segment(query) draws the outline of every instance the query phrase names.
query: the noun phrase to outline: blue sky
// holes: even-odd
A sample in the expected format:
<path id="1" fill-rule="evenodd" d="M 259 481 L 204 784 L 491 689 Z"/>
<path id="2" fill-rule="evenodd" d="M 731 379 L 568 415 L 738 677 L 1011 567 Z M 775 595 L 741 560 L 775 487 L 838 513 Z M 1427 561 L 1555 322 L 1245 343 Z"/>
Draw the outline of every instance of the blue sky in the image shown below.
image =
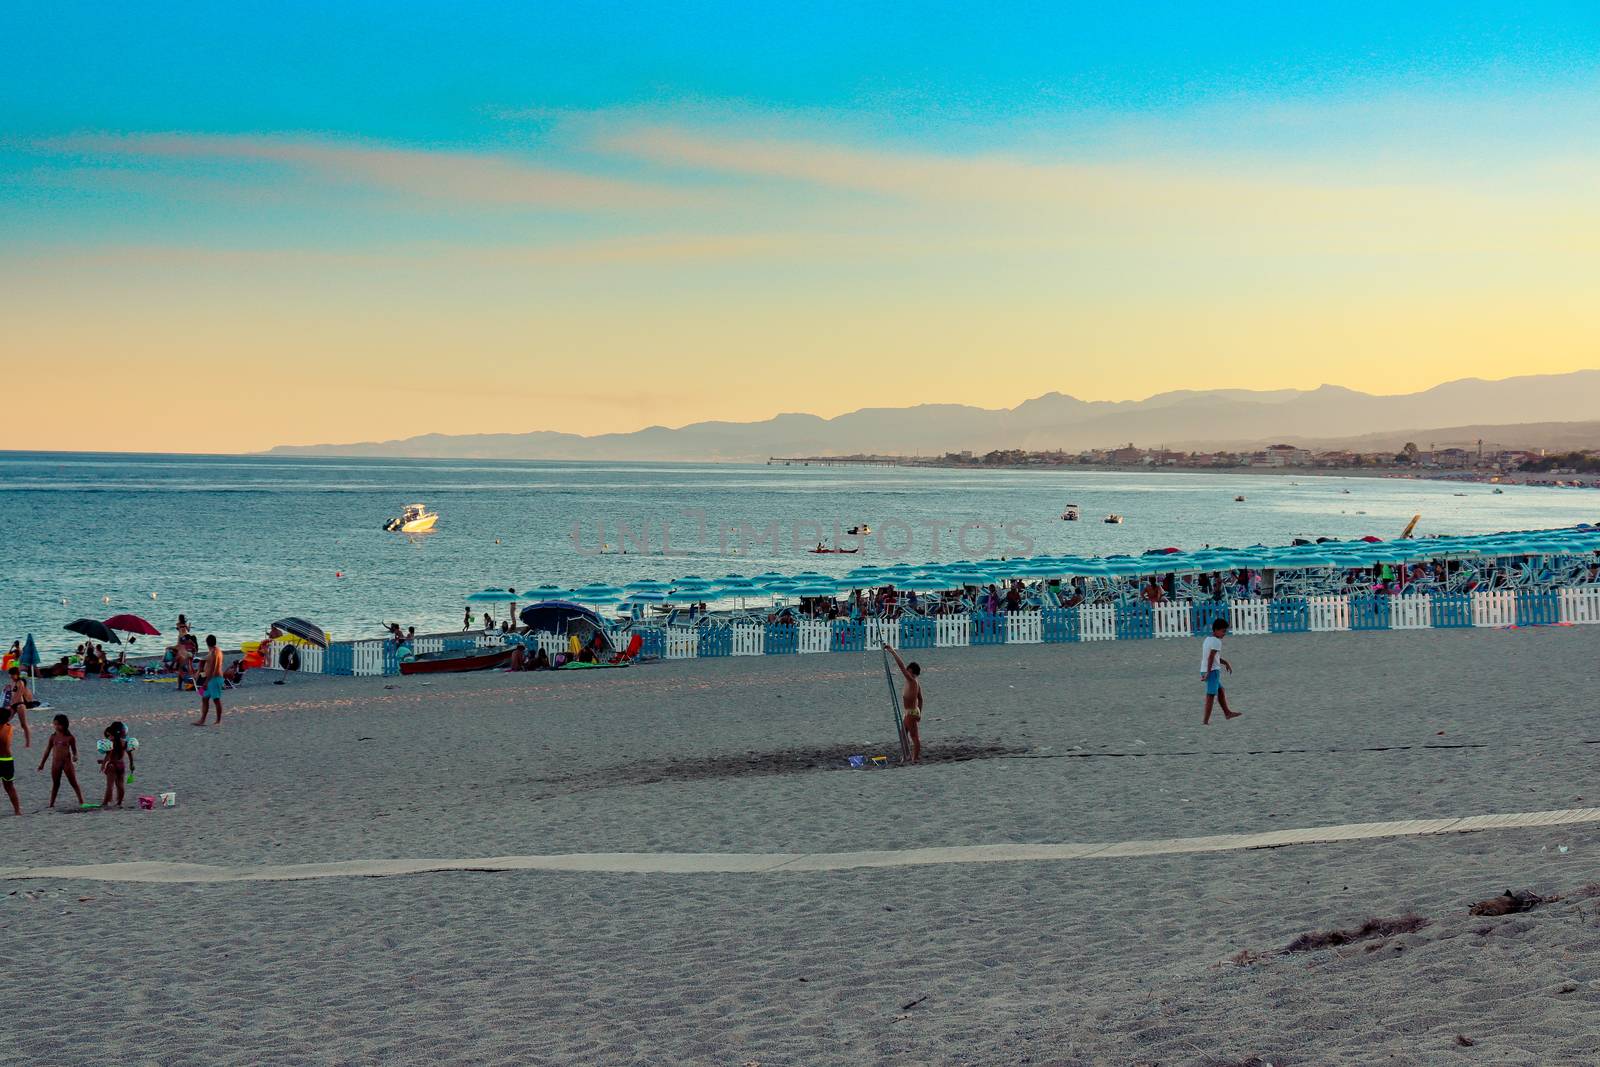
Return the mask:
<path id="1" fill-rule="evenodd" d="M 618 409 L 571 397 L 563 430 L 925 399 L 1013 403 L 1047 387 L 1112 398 L 1178 385 L 1313 386 L 1325 372 L 1265 373 L 1292 338 L 1365 317 L 1352 368 L 1368 375 L 1396 350 L 1417 370 L 1404 384 L 1502 365 L 1519 315 L 1542 319 L 1534 370 L 1593 360 L 1573 293 L 1592 279 L 1572 268 L 1593 225 L 1594 142 L 1600 127 L 1600 4 L 996 5 L 67 4 L 11 3 L 0 9 L 0 276 L 23 319 L 16 354 L 98 358 L 110 337 L 149 337 L 147 353 L 201 346 L 260 358 L 252 337 L 315 337 L 319 357 L 357 381 L 376 360 L 424 376 L 430 356 L 371 323 L 405 320 L 406 336 L 447 336 L 465 320 L 472 342 L 538 374 L 571 358 L 626 359 L 660 327 L 664 358 L 703 357 L 724 373 L 755 346 L 795 359 L 882 354 L 886 368 L 846 398 L 767 384 L 731 397 L 658 384 Z M 963 369 L 991 335 L 1023 372 L 1012 383 L 964 398 Z M 1466 349 L 1446 322 L 1467 301 L 1489 316 Z"/>

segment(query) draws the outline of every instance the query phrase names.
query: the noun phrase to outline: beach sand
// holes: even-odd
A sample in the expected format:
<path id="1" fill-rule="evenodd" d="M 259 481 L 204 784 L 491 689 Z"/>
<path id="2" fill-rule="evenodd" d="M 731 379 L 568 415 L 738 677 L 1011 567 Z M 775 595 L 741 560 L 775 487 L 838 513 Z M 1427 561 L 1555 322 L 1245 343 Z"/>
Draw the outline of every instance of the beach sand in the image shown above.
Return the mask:
<path id="1" fill-rule="evenodd" d="M 1600 901 L 1575 892 L 1600 878 L 1600 823 L 1181 855 L 746 873 L 640 873 L 465 870 L 387 877 L 151 884 L 72 878 L 6 878 L 0 897 L 15 996 L 5 1054 L 30 1062 L 196 1063 L 1227 1064 L 1591 1063 L 1600 1026 Z M 876 654 L 668 662 L 615 671 L 393 679 L 252 678 L 230 696 L 223 727 L 192 728 L 198 700 L 146 683 L 46 683 L 42 695 L 75 718 L 84 786 L 99 798 L 93 743 L 113 716 L 142 741 L 135 794 L 176 790 L 174 810 L 42 814 L 49 776 L 33 773 L 49 717 L 34 714 L 34 749 L 17 751 L 26 819 L 3 821 L 2 870 L 154 860 L 241 868 L 388 858 L 464 859 L 550 853 L 806 853 L 1030 842 L 1106 842 L 1597 806 L 1600 739 L 1588 690 L 1600 627 L 1295 635 L 1229 639 L 1230 696 L 1246 718 L 1201 728 L 1197 640 L 918 651 L 928 696 L 923 768 L 837 770 L 841 755 L 894 749 L 882 662 Z M 1332 949 L 1284 953 L 1296 936 L 1413 913 L 1430 920 L 1421 930 Z M 1525 887 L 1567 898 L 1515 916 L 1469 917 L 1472 902 Z"/>

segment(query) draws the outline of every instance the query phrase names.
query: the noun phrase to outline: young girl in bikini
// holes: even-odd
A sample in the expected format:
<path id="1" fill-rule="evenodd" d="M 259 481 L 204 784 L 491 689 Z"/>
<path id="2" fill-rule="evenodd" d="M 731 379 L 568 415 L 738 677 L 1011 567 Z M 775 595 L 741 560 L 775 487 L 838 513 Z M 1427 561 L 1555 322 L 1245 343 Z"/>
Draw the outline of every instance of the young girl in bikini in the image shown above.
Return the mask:
<path id="1" fill-rule="evenodd" d="M 80 807 L 85 803 L 76 775 L 75 768 L 78 757 L 75 738 L 71 732 L 68 716 L 58 713 L 53 719 L 55 731 L 46 742 L 46 748 L 37 770 L 42 772 L 47 758 L 51 760 L 52 787 L 49 806 L 54 809 L 61 781 L 64 774 L 77 796 Z"/>

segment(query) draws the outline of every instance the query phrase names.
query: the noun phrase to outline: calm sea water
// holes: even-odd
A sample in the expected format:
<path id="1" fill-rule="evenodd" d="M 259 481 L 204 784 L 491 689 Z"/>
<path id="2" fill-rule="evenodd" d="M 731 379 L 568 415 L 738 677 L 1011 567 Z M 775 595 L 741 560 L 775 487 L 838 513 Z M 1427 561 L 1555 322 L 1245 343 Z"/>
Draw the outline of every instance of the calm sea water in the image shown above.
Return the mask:
<path id="1" fill-rule="evenodd" d="M 881 468 L 74 455 L 0 453 L 0 550 L 0 637 L 32 632 L 46 650 L 76 643 L 61 627 L 73 618 L 130 611 L 168 631 L 181 610 L 198 629 L 231 641 L 259 636 L 271 618 L 304 615 L 341 637 L 375 636 L 388 619 L 429 631 L 460 625 L 464 593 L 487 586 L 566 585 L 765 571 L 842 573 L 863 563 L 1049 553 L 1136 553 L 1150 547 L 1287 543 L 1293 536 L 1395 536 L 1414 512 L 1423 514 L 1420 533 L 1463 533 L 1560 526 L 1600 518 L 1600 497 L 1585 491 L 1513 487 L 1493 496 L 1487 486 L 1399 480 L 1215 474 L 965 471 Z M 831 556 L 805 553 L 821 536 L 832 543 L 834 523 L 866 522 L 880 532 L 859 555 Z M 384 533 L 382 522 L 412 501 L 424 501 L 442 515 L 436 533 L 414 537 Z M 759 534 L 775 523 L 779 535 L 737 558 L 724 556 L 718 527 L 731 527 L 730 552 L 749 543 L 739 524 Z M 634 527 L 627 554 L 597 554 L 602 542 L 617 550 L 624 521 Z M 1058 517 L 1066 503 L 1080 504 L 1085 522 L 1063 523 Z M 1097 521 L 1111 511 L 1127 516 L 1120 527 Z M 651 553 L 633 552 L 646 527 Z M 672 556 L 662 555 L 664 524 Z"/>

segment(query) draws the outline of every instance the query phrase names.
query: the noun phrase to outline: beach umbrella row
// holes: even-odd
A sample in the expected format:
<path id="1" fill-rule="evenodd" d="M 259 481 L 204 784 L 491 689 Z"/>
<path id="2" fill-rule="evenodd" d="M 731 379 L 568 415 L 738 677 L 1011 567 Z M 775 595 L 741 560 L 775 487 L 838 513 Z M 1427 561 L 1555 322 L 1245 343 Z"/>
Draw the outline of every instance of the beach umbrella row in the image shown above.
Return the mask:
<path id="1" fill-rule="evenodd" d="M 787 575 L 773 571 L 751 576 L 731 574 L 716 579 L 692 574 L 673 579 L 642 579 L 619 586 L 595 583 L 570 590 L 555 586 L 538 586 L 523 591 L 521 599 L 569 599 L 590 604 L 647 604 L 767 596 L 830 597 L 857 588 L 892 585 L 902 589 L 931 591 L 996 584 L 1015 578 L 1122 578 L 1171 573 L 1194 574 L 1244 570 L 1287 570 L 1363 569 L 1379 564 L 1479 557 L 1582 556 L 1600 552 L 1600 527 L 1588 525 L 1566 529 L 1385 541 L 1376 538 L 1284 546 L 1217 547 L 1185 552 L 1170 547 L 1140 556 L 1118 555 L 1104 557 L 1044 556 L 999 560 L 860 565 L 837 577 L 813 570 Z M 503 602 L 518 598 L 506 591 L 492 589 L 468 595 L 468 601 Z"/>

